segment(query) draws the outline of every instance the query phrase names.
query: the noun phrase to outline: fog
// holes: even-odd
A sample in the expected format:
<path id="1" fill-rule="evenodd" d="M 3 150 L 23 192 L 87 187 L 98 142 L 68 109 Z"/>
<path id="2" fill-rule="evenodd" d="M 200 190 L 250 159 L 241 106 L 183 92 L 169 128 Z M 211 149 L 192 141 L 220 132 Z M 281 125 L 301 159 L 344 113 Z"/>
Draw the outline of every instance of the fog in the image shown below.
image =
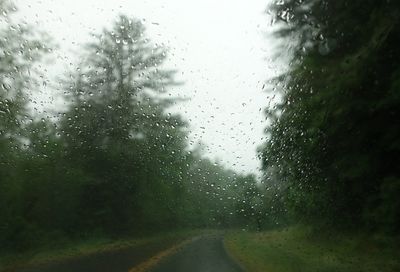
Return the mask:
<path id="1" fill-rule="evenodd" d="M 62 2 L 54 0 L 33 1 L 29 0 L 20 0 L 15 2 L 19 9 L 18 16 L 52 36 L 58 47 L 54 51 L 54 59 L 44 68 L 45 74 L 44 81 L 52 82 L 56 77 L 72 68 L 78 60 L 79 46 L 91 39 L 90 33 L 98 33 L 101 29 L 110 25 L 118 14 L 126 14 L 142 20 L 147 29 L 147 33 L 154 43 L 165 45 L 170 49 L 166 67 L 178 70 L 176 79 L 184 84 L 173 89 L 169 95 L 187 98 L 186 102 L 181 103 L 171 110 L 179 112 L 190 123 L 190 145 L 196 147 L 199 143 L 207 156 L 237 171 L 258 173 L 259 162 L 256 155 L 256 147 L 261 144 L 264 136 L 263 131 L 267 125 L 263 112 L 270 98 L 264 90 L 267 79 L 276 75 L 276 65 L 271 63 L 273 46 L 272 40 L 268 39 L 269 21 L 265 10 L 269 1 L 262 0 L 246 1 L 234 1 L 228 0 L 214 1 L 210 0 L 202 1 L 155 0 L 149 1 L 100 1 L 96 0 L 80 1 L 75 0 Z M 43 84 L 41 96 L 37 96 L 37 103 L 43 106 L 40 110 L 61 106 L 50 99 L 43 98 L 56 93 L 57 84 Z"/>

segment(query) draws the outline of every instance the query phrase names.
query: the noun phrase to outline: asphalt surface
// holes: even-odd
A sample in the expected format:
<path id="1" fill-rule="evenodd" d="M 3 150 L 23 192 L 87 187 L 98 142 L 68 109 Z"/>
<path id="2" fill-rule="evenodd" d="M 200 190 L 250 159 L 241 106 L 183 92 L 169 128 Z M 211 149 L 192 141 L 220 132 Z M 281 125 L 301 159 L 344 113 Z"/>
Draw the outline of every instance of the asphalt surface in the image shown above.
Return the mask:
<path id="1" fill-rule="evenodd" d="M 31 267 L 22 268 L 14 270 L 5 270 L 8 272 L 127 272 L 132 268 L 145 261 L 159 252 L 164 250 L 172 246 L 177 242 L 174 238 L 169 241 L 164 241 L 161 243 L 156 241 L 141 247 L 136 247 L 99 253 L 87 256 L 84 256 L 64 261 Z"/>
<path id="2" fill-rule="evenodd" d="M 239 272 L 243 271 L 227 254 L 223 245 L 223 237 L 220 235 L 215 235 L 213 236 L 209 236 L 203 237 L 187 245 L 175 254 L 163 260 L 155 267 L 150 272 Z"/>
<path id="3" fill-rule="evenodd" d="M 38 266 L 6 271 L 13 272 L 109 272 L 126 272 L 160 252 L 167 249 L 177 243 L 172 240 L 171 241 L 160 243 L 155 242 L 142 247 L 123 249 L 115 251 L 105 252 L 56 263 L 52 263 Z M 224 248 L 222 235 L 207 235 L 197 239 L 184 246 L 171 256 L 165 257 L 148 272 L 239 272 L 243 271 L 227 254 Z"/>

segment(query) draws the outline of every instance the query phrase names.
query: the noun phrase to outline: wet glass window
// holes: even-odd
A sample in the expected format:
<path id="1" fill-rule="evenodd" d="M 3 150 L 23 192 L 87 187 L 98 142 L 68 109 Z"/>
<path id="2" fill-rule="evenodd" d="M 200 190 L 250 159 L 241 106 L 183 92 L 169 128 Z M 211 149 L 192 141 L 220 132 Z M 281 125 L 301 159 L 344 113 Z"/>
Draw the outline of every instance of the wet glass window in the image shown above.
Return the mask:
<path id="1" fill-rule="evenodd" d="M 112 1 L 0 0 L 0 272 L 43 272 L 226 271 L 349 271 L 400 271 L 400 125 L 400 4 L 394 0 L 266 0 L 240 1 L 116 0 Z"/>

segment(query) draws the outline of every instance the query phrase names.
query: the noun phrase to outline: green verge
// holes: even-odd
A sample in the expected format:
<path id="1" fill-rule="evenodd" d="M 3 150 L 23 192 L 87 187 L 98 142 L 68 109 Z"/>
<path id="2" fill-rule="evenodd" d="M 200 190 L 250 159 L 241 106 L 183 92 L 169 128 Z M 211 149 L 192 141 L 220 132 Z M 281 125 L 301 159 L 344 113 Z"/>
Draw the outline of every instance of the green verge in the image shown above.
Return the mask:
<path id="1" fill-rule="evenodd" d="M 380 237 L 368 237 L 362 234 L 352 235 L 326 235 L 316 234 L 304 227 L 293 227 L 278 231 L 253 232 L 233 231 L 227 233 L 224 240 L 225 246 L 231 256 L 237 260 L 248 272 L 283 272 L 294 271 L 299 272 L 304 271 L 311 272 L 315 271 L 322 272 L 342 271 L 340 272 L 380 271 L 384 272 L 388 271 L 400 271 L 400 255 L 399 246 L 388 238 Z"/>
<path id="2" fill-rule="evenodd" d="M 33 266 L 55 262 L 59 262 L 79 257 L 86 256 L 103 252 L 109 252 L 128 248 L 141 247 L 156 241 L 160 243 L 167 241 L 176 240 L 177 243 L 185 239 L 202 233 L 202 231 L 196 230 L 182 230 L 180 231 L 160 233 L 143 237 L 130 238 L 126 239 L 119 239 L 95 238 L 90 240 L 86 240 L 79 243 L 66 244 L 57 248 L 44 248 L 18 254 L 8 254 L 0 255 L 0 271 L 7 271 L 22 267 Z"/>

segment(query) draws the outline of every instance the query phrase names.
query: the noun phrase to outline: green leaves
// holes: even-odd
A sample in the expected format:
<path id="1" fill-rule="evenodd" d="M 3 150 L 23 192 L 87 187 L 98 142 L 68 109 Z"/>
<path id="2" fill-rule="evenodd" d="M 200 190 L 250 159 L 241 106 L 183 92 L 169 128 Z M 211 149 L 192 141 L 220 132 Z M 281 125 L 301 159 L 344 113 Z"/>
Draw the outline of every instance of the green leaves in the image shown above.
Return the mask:
<path id="1" fill-rule="evenodd" d="M 379 205 L 387 191 L 378 197 L 382 180 L 391 175 L 396 177 L 400 175 L 398 168 L 399 157 L 394 154 L 394 150 L 398 144 L 399 130 L 395 120 L 399 118 L 399 105 L 397 79 L 399 56 L 397 48 L 400 28 L 398 23 L 399 5 L 392 2 L 354 1 L 318 1 L 285 1 L 283 5 L 277 5 L 273 7 L 276 16 L 284 15 L 290 21 L 282 23 L 276 34 L 288 42 L 293 38 L 299 49 L 305 46 L 306 50 L 295 51 L 293 65 L 281 79 L 285 79 L 284 101 L 278 108 L 280 113 L 278 119 L 267 130 L 270 137 L 263 149 L 263 168 L 267 176 L 271 168 L 279 169 L 277 179 L 288 186 L 290 194 L 283 191 L 282 195 L 290 212 L 302 220 L 337 228 L 350 228 L 378 224 L 380 229 L 388 227 L 377 223 L 377 218 L 384 215 L 367 216 L 373 209 L 370 200 L 375 199 L 375 205 Z M 327 54 L 321 54 L 320 45 L 334 40 L 336 44 Z M 398 218 L 390 221 L 397 226 Z"/>

